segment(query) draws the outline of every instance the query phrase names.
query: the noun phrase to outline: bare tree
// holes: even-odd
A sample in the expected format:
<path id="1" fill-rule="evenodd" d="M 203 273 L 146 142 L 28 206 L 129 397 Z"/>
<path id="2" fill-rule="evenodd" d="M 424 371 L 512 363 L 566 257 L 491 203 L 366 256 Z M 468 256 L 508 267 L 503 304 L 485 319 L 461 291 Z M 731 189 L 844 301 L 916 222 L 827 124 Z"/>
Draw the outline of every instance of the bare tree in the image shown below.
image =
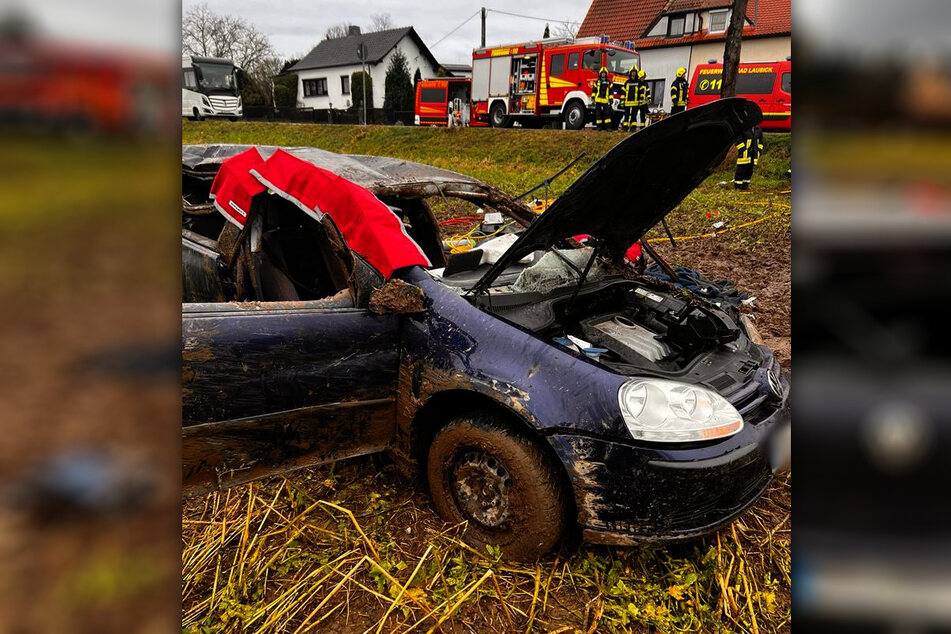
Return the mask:
<path id="1" fill-rule="evenodd" d="M 182 25 L 182 54 L 228 58 L 247 73 L 252 74 L 256 66 L 266 58 L 275 56 L 275 52 L 267 36 L 243 19 L 237 16 L 217 14 L 211 11 L 205 4 L 201 4 L 183 14 Z"/>
<path id="2" fill-rule="evenodd" d="M 325 31 L 324 38 L 325 40 L 341 38 L 342 37 L 346 37 L 349 33 L 350 28 L 354 24 L 347 22 L 343 22 L 330 27 Z"/>
<path id="3" fill-rule="evenodd" d="M 395 28 L 391 17 L 389 13 L 379 13 L 370 15 L 370 21 L 368 27 L 368 32 L 377 32 Z"/>
<path id="4" fill-rule="evenodd" d="M 746 15 L 747 0 L 733 0 L 732 12 L 724 47 L 724 53 L 721 92 L 722 98 L 735 96 L 739 62 L 741 53 L 742 37 L 742 30 Z"/>
<path id="5" fill-rule="evenodd" d="M 261 103 L 268 104 L 275 107 L 274 98 L 274 78 L 281 73 L 285 66 L 285 61 L 276 56 L 269 56 L 264 58 L 246 73 L 246 77 L 251 86 L 252 91 L 256 93 Z"/>
<path id="6" fill-rule="evenodd" d="M 578 30 L 580 27 L 580 23 L 571 21 L 564 22 L 559 22 L 555 24 L 554 28 L 551 32 L 552 37 L 559 38 L 575 38 Z"/>

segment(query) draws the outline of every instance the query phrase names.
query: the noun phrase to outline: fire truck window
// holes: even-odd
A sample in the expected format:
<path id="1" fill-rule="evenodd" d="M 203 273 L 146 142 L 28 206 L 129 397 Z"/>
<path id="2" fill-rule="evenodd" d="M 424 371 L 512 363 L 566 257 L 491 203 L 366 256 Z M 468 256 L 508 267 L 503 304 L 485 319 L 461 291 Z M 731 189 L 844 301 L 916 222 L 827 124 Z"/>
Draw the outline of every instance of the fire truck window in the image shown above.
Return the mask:
<path id="1" fill-rule="evenodd" d="M 639 55 L 633 52 L 627 51 L 609 51 L 608 66 L 609 72 L 621 74 L 627 74 L 631 68 L 639 66 Z"/>
<path id="2" fill-rule="evenodd" d="M 791 73 L 783 73 L 781 80 L 781 87 L 783 92 L 791 93 Z"/>
<path id="3" fill-rule="evenodd" d="M 421 88 L 420 101 L 422 103 L 446 103 L 446 93 L 445 89 L 437 88 Z"/>
<path id="4" fill-rule="evenodd" d="M 577 51 L 569 54 L 568 59 L 567 70 L 571 71 L 574 70 L 578 70 L 579 66 L 579 59 L 580 55 Z"/>
<path id="5" fill-rule="evenodd" d="M 565 60 L 565 56 L 562 52 L 562 54 L 558 54 L 552 55 L 551 60 L 551 74 L 554 75 L 559 76 L 563 74 L 565 69 L 564 64 Z"/>
<path id="6" fill-rule="evenodd" d="M 601 66 L 601 56 L 599 51 L 593 49 L 585 51 L 583 59 L 583 68 L 589 70 L 596 72 L 598 72 Z"/>
<path id="7" fill-rule="evenodd" d="M 776 77 L 774 73 L 750 73 L 748 74 L 741 74 L 737 76 L 736 94 L 768 94 L 772 92 Z"/>

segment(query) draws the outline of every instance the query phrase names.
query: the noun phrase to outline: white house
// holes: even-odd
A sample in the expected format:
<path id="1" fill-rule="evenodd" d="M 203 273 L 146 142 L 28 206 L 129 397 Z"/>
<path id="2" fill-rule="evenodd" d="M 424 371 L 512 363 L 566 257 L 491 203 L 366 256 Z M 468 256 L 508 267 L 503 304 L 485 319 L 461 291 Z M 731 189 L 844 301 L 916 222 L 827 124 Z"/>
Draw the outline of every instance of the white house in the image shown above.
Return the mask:
<path id="1" fill-rule="evenodd" d="M 391 59 L 398 49 L 406 58 L 411 79 L 436 77 L 439 65 L 427 47 L 412 27 L 407 27 L 363 34 L 358 26 L 351 26 L 349 34 L 344 37 L 323 40 L 300 61 L 287 71 L 298 75 L 297 106 L 318 109 L 345 109 L 351 105 L 353 92 L 361 90 L 361 86 L 350 86 L 351 74 L 363 69 L 358 53 L 361 44 L 366 46 L 366 65 L 373 87 L 372 108 L 383 108 L 385 96 L 385 76 Z"/>

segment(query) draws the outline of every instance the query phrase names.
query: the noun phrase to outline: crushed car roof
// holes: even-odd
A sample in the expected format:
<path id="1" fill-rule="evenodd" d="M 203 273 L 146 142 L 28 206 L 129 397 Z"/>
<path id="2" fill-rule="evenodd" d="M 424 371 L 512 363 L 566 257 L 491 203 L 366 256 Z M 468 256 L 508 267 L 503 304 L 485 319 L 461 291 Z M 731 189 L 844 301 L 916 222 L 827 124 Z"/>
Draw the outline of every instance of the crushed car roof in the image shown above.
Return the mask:
<path id="1" fill-rule="evenodd" d="M 340 176 L 367 189 L 377 196 L 425 197 L 441 195 L 460 198 L 478 204 L 486 204 L 509 216 L 523 226 L 528 226 L 535 217 L 528 206 L 495 187 L 479 180 L 456 172 L 402 159 L 380 156 L 339 154 L 316 148 L 231 144 L 213 144 L 209 145 L 184 145 L 182 149 L 182 163 L 183 173 L 197 178 L 212 179 L 224 160 L 256 146 L 264 160 L 279 149 Z"/>

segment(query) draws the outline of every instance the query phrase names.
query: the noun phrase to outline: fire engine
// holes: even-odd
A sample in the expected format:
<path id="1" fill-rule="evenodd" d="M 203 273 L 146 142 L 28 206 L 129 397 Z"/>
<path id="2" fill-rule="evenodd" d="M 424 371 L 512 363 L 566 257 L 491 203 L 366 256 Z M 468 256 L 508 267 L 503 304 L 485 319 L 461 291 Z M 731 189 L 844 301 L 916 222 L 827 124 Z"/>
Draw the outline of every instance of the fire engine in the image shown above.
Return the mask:
<path id="1" fill-rule="evenodd" d="M 631 67 L 640 68 L 640 57 L 630 41 L 623 44 L 608 41 L 606 36 L 587 38 L 555 38 L 507 45 L 474 49 L 472 59 L 470 126 L 507 127 L 518 121 L 523 127 L 537 128 L 547 121 L 564 122 L 567 129 L 579 129 L 594 118 L 591 88 L 600 68 L 605 67 L 613 84 L 614 126 L 621 119 L 623 86 Z"/>

